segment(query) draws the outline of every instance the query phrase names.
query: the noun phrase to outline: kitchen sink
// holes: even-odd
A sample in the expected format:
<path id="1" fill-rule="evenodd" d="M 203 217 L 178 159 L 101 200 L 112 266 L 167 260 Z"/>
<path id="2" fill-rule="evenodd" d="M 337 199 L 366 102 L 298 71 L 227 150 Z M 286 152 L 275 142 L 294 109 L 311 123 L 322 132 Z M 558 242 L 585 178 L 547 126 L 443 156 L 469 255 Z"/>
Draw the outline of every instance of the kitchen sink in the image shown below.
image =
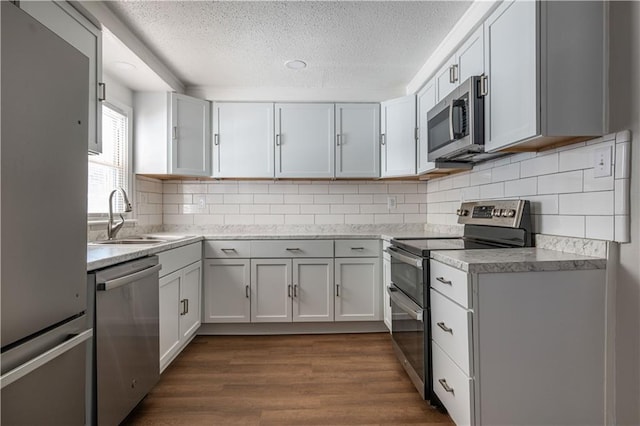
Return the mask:
<path id="1" fill-rule="evenodd" d="M 88 244 L 97 245 L 153 245 L 177 240 L 182 239 L 188 237 L 183 235 L 168 235 L 158 236 L 147 235 L 143 236 L 132 236 L 111 240 L 97 241 L 91 242 Z"/>

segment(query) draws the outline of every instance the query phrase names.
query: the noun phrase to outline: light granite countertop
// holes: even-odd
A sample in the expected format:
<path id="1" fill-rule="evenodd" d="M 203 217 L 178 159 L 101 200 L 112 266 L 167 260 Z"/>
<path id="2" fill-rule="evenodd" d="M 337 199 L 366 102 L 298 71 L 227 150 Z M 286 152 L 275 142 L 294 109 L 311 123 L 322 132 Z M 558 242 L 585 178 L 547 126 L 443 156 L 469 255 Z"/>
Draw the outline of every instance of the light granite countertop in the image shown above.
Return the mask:
<path id="1" fill-rule="evenodd" d="M 469 273 L 490 273 L 513 272 L 544 271 L 602 269 L 606 268 L 606 259 L 532 247 L 530 248 L 496 249 L 476 250 L 460 250 L 432 251 L 431 255 L 433 259 Z"/>
<path id="2" fill-rule="evenodd" d="M 457 235 L 444 234 L 425 231 L 399 231 L 387 234 L 378 232 L 365 231 L 349 233 L 345 232 L 327 233 L 280 233 L 276 234 L 266 233 L 248 233 L 244 234 L 234 233 L 218 233 L 193 236 L 179 236 L 173 233 L 155 233 L 150 235 L 160 238 L 165 237 L 170 241 L 159 243 L 123 245 L 109 245 L 89 243 L 87 251 L 87 271 L 92 271 L 138 258 L 155 254 L 203 240 L 249 240 L 272 239 L 284 240 L 289 239 L 376 239 L 390 240 L 392 238 L 437 238 L 448 237 L 455 238 Z"/>

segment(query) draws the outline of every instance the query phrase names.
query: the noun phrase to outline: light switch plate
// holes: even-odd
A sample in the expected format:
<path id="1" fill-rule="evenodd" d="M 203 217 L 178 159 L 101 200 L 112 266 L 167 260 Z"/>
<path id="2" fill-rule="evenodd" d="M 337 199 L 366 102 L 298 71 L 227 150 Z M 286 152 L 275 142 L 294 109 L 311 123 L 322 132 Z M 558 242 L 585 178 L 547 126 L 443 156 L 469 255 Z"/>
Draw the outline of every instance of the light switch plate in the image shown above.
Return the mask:
<path id="1" fill-rule="evenodd" d="M 607 147 L 598 148 L 594 150 L 593 163 L 594 173 L 594 177 L 606 177 L 611 176 L 611 146 L 605 146 Z"/>

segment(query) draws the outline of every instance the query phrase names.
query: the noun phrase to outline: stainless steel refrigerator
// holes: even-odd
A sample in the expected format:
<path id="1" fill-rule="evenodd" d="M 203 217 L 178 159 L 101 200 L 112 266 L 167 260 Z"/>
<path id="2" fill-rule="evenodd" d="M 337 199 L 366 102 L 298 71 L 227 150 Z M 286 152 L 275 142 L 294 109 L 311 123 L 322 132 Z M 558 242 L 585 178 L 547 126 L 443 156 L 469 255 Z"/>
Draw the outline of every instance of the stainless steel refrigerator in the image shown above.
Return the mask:
<path id="1" fill-rule="evenodd" d="M 86 57 L 10 2 L 1 1 L 1 85 L 0 216 L 1 378 L 1 425 L 80 425 L 85 424 L 85 402 L 87 353 L 92 332 L 86 318 L 86 247 L 88 92 L 89 61 Z"/>

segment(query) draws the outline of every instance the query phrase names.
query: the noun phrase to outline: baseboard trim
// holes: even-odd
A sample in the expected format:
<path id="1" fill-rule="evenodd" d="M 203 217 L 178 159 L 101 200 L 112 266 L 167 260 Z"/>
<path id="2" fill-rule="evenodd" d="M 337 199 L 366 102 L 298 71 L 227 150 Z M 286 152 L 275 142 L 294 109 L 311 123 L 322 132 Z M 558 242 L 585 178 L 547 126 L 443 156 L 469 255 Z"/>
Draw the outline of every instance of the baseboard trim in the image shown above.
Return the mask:
<path id="1" fill-rule="evenodd" d="M 224 324 L 202 324 L 196 333 L 199 335 L 271 335 L 294 334 L 325 334 L 348 333 L 359 333 L 390 332 L 383 321 L 367 321 L 365 322 L 343 322 L 321 323 L 260 323 Z"/>

